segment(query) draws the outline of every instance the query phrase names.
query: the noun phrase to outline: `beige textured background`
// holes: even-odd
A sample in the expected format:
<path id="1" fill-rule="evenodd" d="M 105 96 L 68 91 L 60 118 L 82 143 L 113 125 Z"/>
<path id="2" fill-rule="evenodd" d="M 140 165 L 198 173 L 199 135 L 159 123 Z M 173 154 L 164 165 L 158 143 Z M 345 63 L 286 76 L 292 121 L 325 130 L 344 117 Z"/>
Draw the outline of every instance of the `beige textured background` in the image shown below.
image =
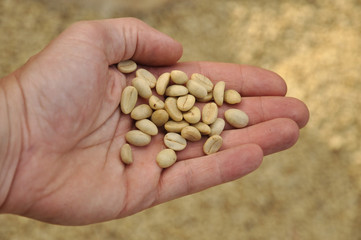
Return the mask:
<path id="1" fill-rule="evenodd" d="M 67 26 L 76 20 L 131 16 L 139 18 L 183 43 L 185 52 L 182 60 L 201 60 L 230 62 L 250 64 L 273 70 L 285 78 L 289 87 L 288 95 L 302 99 L 309 107 L 312 116 L 307 127 L 301 131 L 300 140 L 292 149 L 267 157 L 259 170 L 242 179 L 158 206 L 124 219 L 82 227 L 65 227 L 51 225 L 11 215 L 0 215 L 0 239 L 198 239 L 294 239 L 361 239 L 361 122 L 359 113 L 361 109 L 361 2 L 357 0 L 299 0 L 295 1 L 281 0 L 233 0 L 183 1 L 160 0 L 106 0 L 102 1 L 42 0 L 0 0 L 0 76 L 4 76 L 21 65 L 32 55 L 41 49 Z"/>

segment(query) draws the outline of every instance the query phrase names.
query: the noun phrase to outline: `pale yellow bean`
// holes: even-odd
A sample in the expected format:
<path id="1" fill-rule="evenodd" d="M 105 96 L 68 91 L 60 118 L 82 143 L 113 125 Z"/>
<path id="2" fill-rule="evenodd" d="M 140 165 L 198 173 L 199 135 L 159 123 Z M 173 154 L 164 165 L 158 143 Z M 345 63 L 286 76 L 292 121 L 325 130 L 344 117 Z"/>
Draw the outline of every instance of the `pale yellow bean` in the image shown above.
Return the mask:
<path id="1" fill-rule="evenodd" d="M 186 85 L 190 93 L 196 97 L 197 98 L 203 98 L 208 95 L 206 94 L 208 93 L 205 87 L 198 82 L 194 80 L 191 80 L 187 81 Z"/>
<path id="2" fill-rule="evenodd" d="M 226 121 L 232 126 L 236 128 L 242 128 L 247 126 L 249 121 L 249 119 L 248 115 L 244 112 L 238 109 L 228 109 L 224 114 Z"/>
<path id="3" fill-rule="evenodd" d="M 215 122 L 210 125 L 210 127 L 211 131 L 210 136 L 215 135 L 220 135 L 224 129 L 225 125 L 225 122 L 223 118 L 217 118 Z"/>
<path id="4" fill-rule="evenodd" d="M 211 102 L 206 104 L 205 104 L 202 110 L 202 121 L 208 125 L 213 123 L 217 118 L 218 113 L 218 109 L 217 105 L 213 102 Z"/>
<path id="5" fill-rule="evenodd" d="M 223 104 L 224 99 L 225 83 L 224 81 L 220 81 L 214 86 L 213 93 L 213 98 L 216 103 L 218 106 L 222 106 Z"/>
<path id="6" fill-rule="evenodd" d="M 137 90 L 140 97 L 148 99 L 146 98 L 148 98 L 152 95 L 152 91 L 146 80 L 142 78 L 138 77 L 137 77 L 132 80 L 132 84 Z"/>
<path id="7" fill-rule="evenodd" d="M 170 149 L 165 149 L 161 151 L 157 154 L 156 161 L 159 167 L 163 168 L 167 168 L 171 166 L 176 162 L 177 158 L 177 156 L 174 150 Z"/>
<path id="8" fill-rule="evenodd" d="M 166 110 L 160 109 L 155 111 L 154 111 L 151 116 L 151 120 L 156 126 L 160 127 L 164 125 L 169 119 L 169 115 Z"/>
<path id="9" fill-rule="evenodd" d="M 168 113 L 171 119 L 173 119 L 175 121 L 181 121 L 183 119 L 183 115 L 181 111 L 177 108 L 177 102 L 176 98 L 172 97 L 168 97 L 165 101 L 165 109 Z"/>
<path id="10" fill-rule="evenodd" d="M 137 120 L 139 120 L 147 118 L 151 116 L 153 111 L 152 110 L 148 104 L 143 104 L 136 106 L 132 111 L 130 115 L 132 119 Z"/>
<path id="11" fill-rule="evenodd" d="M 184 113 L 183 112 L 183 116 L 184 120 L 191 124 L 194 124 L 200 121 L 201 117 L 201 113 L 200 109 L 196 106 L 193 106 L 190 110 Z"/>
<path id="12" fill-rule="evenodd" d="M 154 95 L 152 95 L 149 99 L 149 105 L 152 109 L 156 110 L 163 109 L 164 107 L 164 102 L 156 96 Z"/>
<path id="13" fill-rule="evenodd" d="M 158 129 L 156 125 L 151 121 L 148 119 L 144 119 L 136 121 L 135 126 L 140 130 L 145 133 L 149 135 L 154 136 L 158 134 Z"/>
<path id="14" fill-rule="evenodd" d="M 178 70 L 172 70 L 170 74 L 171 75 L 171 79 L 174 83 L 179 84 L 184 84 L 188 81 L 188 77 L 186 73 L 182 71 Z"/>
<path id="15" fill-rule="evenodd" d="M 172 86 L 168 86 L 165 92 L 166 97 L 167 96 L 174 97 L 183 96 L 187 94 L 188 94 L 188 90 L 185 86 L 181 85 L 170 85 Z"/>
<path id="16" fill-rule="evenodd" d="M 193 125 L 192 126 L 196 127 L 202 135 L 209 135 L 211 133 L 211 129 L 210 126 L 202 122 L 199 122 Z"/>
<path id="17" fill-rule="evenodd" d="M 151 88 L 154 88 L 156 84 L 157 79 L 155 77 L 152 73 L 145 69 L 141 69 L 143 68 L 136 70 L 136 76 L 145 79 Z"/>
<path id="18" fill-rule="evenodd" d="M 226 90 L 224 96 L 224 101 L 229 104 L 236 104 L 241 102 L 241 96 L 236 90 L 230 89 L 228 90 Z"/>
<path id="19" fill-rule="evenodd" d="M 206 88 L 207 92 L 211 92 L 213 88 L 213 84 L 211 80 L 205 76 L 199 73 L 193 73 L 191 76 L 191 80 L 194 80 L 198 82 Z"/>
<path id="20" fill-rule="evenodd" d="M 208 155 L 217 152 L 221 147 L 223 143 L 223 140 L 221 136 L 219 135 L 214 135 L 210 137 L 206 140 L 206 141 L 203 146 L 203 152 Z"/>
<path id="21" fill-rule="evenodd" d="M 164 143 L 167 147 L 176 151 L 180 151 L 184 149 L 187 145 L 187 143 L 186 139 L 181 136 L 180 134 L 171 132 L 169 133 L 167 133 L 164 137 Z"/>
<path id="22" fill-rule="evenodd" d="M 189 123 L 183 120 L 178 122 L 174 121 L 169 121 L 164 124 L 164 126 L 165 130 L 169 132 L 173 132 L 180 133 L 181 131 L 184 127 L 189 126 Z"/>
<path id="23" fill-rule="evenodd" d="M 133 159 L 132 152 L 131 148 L 129 144 L 124 144 L 121 148 L 120 155 L 122 162 L 126 164 L 130 164 L 133 163 Z"/>
<path id="24" fill-rule="evenodd" d="M 137 65 L 134 61 L 130 60 L 126 60 L 122 61 L 117 64 L 117 68 L 120 72 L 125 73 L 130 73 L 135 71 L 137 67 Z"/>
<path id="25" fill-rule="evenodd" d="M 185 126 L 181 131 L 181 136 L 187 140 L 194 142 L 195 141 L 199 141 L 201 138 L 201 134 L 198 130 L 198 129 L 192 126 Z"/>
<path id="26" fill-rule="evenodd" d="M 208 102 L 212 100 L 213 98 L 213 92 L 211 91 L 212 92 L 208 92 L 206 96 L 202 98 L 197 98 L 197 101 L 200 102 Z"/>
<path id="27" fill-rule="evenodd" d="M 183 111 L 187 111 L 191 109 L 194 105 L 196 100 L 194 96 L 190 94 L 187 94 L 187 95 L 179 97 L 177 100 L 177 106 L 179 110 Z"/>
<path id="28" fill-rule="evenodd" d="M 166 72 L 162 74 L 161 74 L 158 79 L 156 83 L 156 92 L 160 95 L 164 95 L 165 91 L 168 86 L 170 79 L 170 73 Z"/>
<path id="29" fill-rule="evenodd" d="M 136 104 L 138 97 L 138 92 L 136 88 L 132 86 L 129 86 L 125 87 L 122 93 L 121 98 L 120 104 L 121 110 L 124 114 L 129 114 L 134 108 Z"/>
<path id="30" fill-rule="evenodd" d="M 151 136 L 139 130 L 132 130 L 128 132 L 127 132 L 125 136 L 126 141 L 131 144 L 135 146 L 145 146 L 149 144 L 151 140 Z"/>

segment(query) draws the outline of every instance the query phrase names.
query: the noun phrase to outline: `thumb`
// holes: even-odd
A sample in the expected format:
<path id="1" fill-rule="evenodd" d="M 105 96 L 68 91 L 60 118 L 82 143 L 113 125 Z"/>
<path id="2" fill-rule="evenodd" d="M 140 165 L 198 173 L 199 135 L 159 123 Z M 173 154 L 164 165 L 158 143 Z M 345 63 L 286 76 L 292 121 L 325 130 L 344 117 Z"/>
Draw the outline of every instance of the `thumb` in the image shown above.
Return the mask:
<path id="1" fill-rule="evenodd" d="M 76 36 L 87 42 L 91 41 L 97 48 L 103 51 L 109 64 L 110 65 L 126 59 L 132 59 L 138 63 L 151 66 L 170 65 L 175 64 L 182 55 L 182 48 L 181 44 L 165 34 L 158 31 L 140 20 L 133 18 L 120 18 L 116 19 L 112 19 L 77 22 L 68 29 L 68 35 Z"/>

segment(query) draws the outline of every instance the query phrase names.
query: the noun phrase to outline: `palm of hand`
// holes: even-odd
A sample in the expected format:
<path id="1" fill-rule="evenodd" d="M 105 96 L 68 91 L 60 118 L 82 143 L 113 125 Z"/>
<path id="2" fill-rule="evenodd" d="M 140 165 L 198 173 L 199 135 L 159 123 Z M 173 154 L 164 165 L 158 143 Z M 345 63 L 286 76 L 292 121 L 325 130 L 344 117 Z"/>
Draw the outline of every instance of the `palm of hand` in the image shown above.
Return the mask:
<path id="1" fill-rule="evenodd" d="M 150 206 L 154 202 L 161 170 L 154 162 L 154 153 L 161 149 L 161 142 L 156 139 L 146 148 L 138 149 L 134 152 L 135 158 L 140 159 L 134 165 L 125 167 L 120 161 L 119 150 L 124 140 L 124 134 L 131 129 L 131 122 L 129 116 L 121 115 L 118 108 L 121 90 L 125 84 L 125 76 L 120 73 L 113 67 L 109 67 L 103 53 L 93 46 L 89 45 L 82 48 L 75 52 L 52 53 L 45 56 L 41 55 L 32 60 L 38 64 L 47 63 L 39 66 L 48 69 L 39 77 L 37 82 L 24 81 L 23 86 L 28 112 L 29 145 L 31 149 L 23 158 L 28 160 L 20 163 L 13 189 L 21 189 L 18 193 L 12 191 L 12 195 L 21 194 L 20 199 L 24 198 L 28 199 L 29 205 L 24 205 L 28 216 L 52 222 L 54 217 L 56 223 L 78 223 L 83 224 L 111 219 L 130 214 Z M 30 61 L 29 71 L 32 71 L 32 62 Z M 32 212 L 36 212 L 37 216 L 32 216 Z M 17 183 L 23 186 L 18 188 Z M 32 142 L 38 143 L 32 146 Z"/>

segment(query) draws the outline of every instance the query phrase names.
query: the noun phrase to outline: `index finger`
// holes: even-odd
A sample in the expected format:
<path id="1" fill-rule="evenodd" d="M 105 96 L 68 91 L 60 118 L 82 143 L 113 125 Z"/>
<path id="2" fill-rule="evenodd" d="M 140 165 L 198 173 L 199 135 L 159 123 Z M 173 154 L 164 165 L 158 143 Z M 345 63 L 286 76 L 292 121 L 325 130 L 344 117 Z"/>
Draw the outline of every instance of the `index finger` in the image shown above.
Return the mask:
<path id="1" fill-rule="evenodd" d="M 206 76 L 214 83 L 220 81 L 224 81 L 226 84 L 226 89 L 235 89 L 243 96 L 286 96 L 287 88 L 285 81 L 277 74 L 271 71 L 253 66 L 228 63 L 206 62 L 183 62 L 167 67 L 147 68 L 151 71 L 157 76 L 158 76 L 165 72 L 169 72 L 176 69 L 181 70 L 187 73 L 190 78 L 192 73 L 200 73 Z"/>

